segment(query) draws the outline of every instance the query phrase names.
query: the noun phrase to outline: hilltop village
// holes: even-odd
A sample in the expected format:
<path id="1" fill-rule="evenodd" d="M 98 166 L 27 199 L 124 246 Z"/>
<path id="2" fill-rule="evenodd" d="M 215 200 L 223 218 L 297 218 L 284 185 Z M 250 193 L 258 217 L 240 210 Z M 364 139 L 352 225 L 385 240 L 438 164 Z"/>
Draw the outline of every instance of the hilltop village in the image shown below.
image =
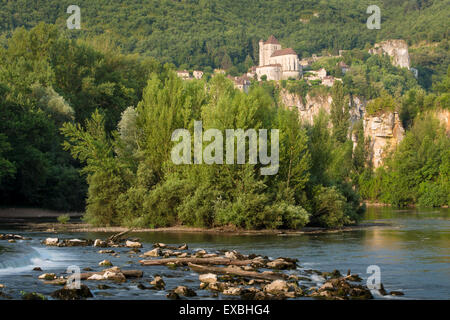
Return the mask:
<path id="1" fill-rule="evenodd" d="M 300 59 L 294 49 L 290 48 L 283 48 L 274 35 L 271 35 L 265 42 L 262 38 L 259 42 L 259 65 L 250 67 L 248 71 L 240 76 L 236 76 L 226 75 L 233 82 L 236 88 L 247 93 L 252 80 L 263 81 L 298 80 L 303 79 L 310 85 L 314 84 L 328 87 L 332 87 L 337 80 L 343 82 L 341 78 L 332 76 L 325 68 L 321 68 L 314 70 L 311 68 L 314 63 L 325 58 L 339 58 L 343 57 L 344 50 L 339 50 L 339 55 L 335 56 L 330 55 L 324 56 L 318 56 L 314 54 L 310 57 Z M 410 60 L 408 52 L 408 47 L 405 41 L 401 40 L 389 40 L 376 44 L 373 48 L 369 50 L 369 54 L 385 54 L 391 56 L 393 65 L 411 70 L 416 78 L 418 77 L 418 70 L 410 67 Z M 177 75 L 184 80 L 197 79 L 202 79 L 204 72 L 200 70 L 194 70 L 192 73 L 186 70 L 178 70 Z M 337 65 L 340 69 L 342 75 L 349 71 L 350 67 L 341 60 Z M 214 74 L 227 74 L 226 70 L 220 69 L 214 69 Z"/>
<path id="2" fill-rule="evenodd" d="M 273 81 L 277 82 L 303 80 L 309 87 L 332 87 L 336 81 L 343 81 L 341 77 L 336 77 L 330 74 L 330 70 L 320 67 L 322 61 L 330 61 L 334 59 L 338 61 L 333 69 L 339 69 L 339 74 L 343 76 L 352 69 L 343 60 L 344 50 L 340 50 L 338 55 L 334 56 L 330 55 L 319 56 L 314 54 L 310 57 L 300 59 L 293 48 L 283 48 L 275 36 L 271 35 L 265 42 L 262 38 L 259 42 L 259 61 L 257 66 L 250 67 L 247 72 L 239 76 L 226 75 L 238 90 L 248 92 L 252 81 Z M 396 111 L 378 115 L 370 115 L 366 113 L 367 100 L 362 97 L 353 96 L 349 102 L 351 119 L 352 124 L 363 119 L 365 137 L 371 137 L 370 155 L 374 168 L 381 166 L 386 154 L 402 140 L 404 135 L 404 129 Z M 307 93 L 305 97 L 300 97 L 298 93 L 291 92 L 281 85 L 280 96 L 282 103 L 290 108 L 297 108 L 300 118 L 304 121 L 312 122 L 322 108 L 329 113 L 331 109 L 332 98 L 330 93 L 320 96 L 313 96 Z M 372 55 L 386 55 L 390 57 L 392 65 L 410 70 L 417 79 L 418 71 L 410 66 L 410 60 L 407 43 L 403 40 L 388 40 L 376 44 L 367 52 Z M 195 69 L 191 74 L 188 70 L 177 71 L 178 76 L 185 80 L 196 79 L 202 79 L 206 73 Z M 227 74 L 227 70 L 215 69 L 214 74 Z M 357 145 L 357 137 L 351 136 L 355 146 Z"/>

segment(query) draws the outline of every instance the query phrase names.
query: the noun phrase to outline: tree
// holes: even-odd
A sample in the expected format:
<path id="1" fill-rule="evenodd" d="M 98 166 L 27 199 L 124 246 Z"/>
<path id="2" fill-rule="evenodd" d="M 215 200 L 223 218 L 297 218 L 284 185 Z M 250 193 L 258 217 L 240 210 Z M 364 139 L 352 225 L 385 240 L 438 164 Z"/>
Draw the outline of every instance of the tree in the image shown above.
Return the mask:
<path id="1" fill-rule="evenodd" d="M 330 112 L 331 116 L 331 121 L 333 125 L 333 135 L 336 140 L 341 143 L 345 142 L 347 140 L 349 125 L 350 116 L 349 113 L 349 104 L 347 96 L 345 95 L 343 86 L 340 81 L 335 81 L 332 90 L 332 103 Z"/>

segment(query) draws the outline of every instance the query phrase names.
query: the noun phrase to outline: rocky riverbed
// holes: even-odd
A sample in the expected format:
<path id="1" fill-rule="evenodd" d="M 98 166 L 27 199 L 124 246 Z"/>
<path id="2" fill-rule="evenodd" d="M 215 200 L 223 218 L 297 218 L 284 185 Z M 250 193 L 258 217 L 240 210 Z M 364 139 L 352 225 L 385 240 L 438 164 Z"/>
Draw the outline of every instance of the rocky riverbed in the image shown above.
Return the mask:
<path id="1" fill-rule="evenodd" d="M 80 287 L 75 287 L 77 275 L 64 273 L 48 272 L 40 266 L 34 266 L 33 273 L 42 287 L 53 286 L 59 287 L 48 294 L 38 286 L 34 292 L 26 292 L 27 288 L 23 288 L 21 295 L 23 299 L 59 299 L 68 300 L 93 298 L 100 291 L 102 296 L 108 296 L 108 290 L 114 287 L 116 291 L 121 285 L 126 289 L 127 282 L 132 282 L 139 290 L 163 294 L 168 299 L 214 298 L 255 300 L 288 299 L 302 298 L 343 300 L 352 299 L 374 299 L 373 295 L 357 274 L 352 274 L 350 270 L 343 276 L 338 270 L 326 272 L 301 267 L 301 262 L 296 259 L 287 257 L 269 257 L 251 253 L 243 254 L 231 248 L 219 250 L 190 249 L 189 244 L 170 245 L 162 243 L 154 243 L 151 248 L 145 249 L 139 238 L 127 237 L 127 232 L 123 232 L 104 239 L 85 239 L 49 237 L 41 240 L 41 246 L 53 248 L 80 247 L 98 256 L 98 263 L 89 267 L 84 267 L 79 273 Z M 0 234 L 0 239 L 12 243 L 16 241 L 26 241 L 32 239 L 16 234 Z M 140 268 L 114 266 L 112 260 L 121 256 L 127 255 L 129 265 L 139 265 Z M 175 277 L 182 278 L 182 274 L 196 274 L 195 280 L 175 282 L 171 280 Z M 0 284 L 0 298 L 6 299 L 11 298 L 7 286 Z M 381 295 L 401 295 L 401 292 L 387 292 L 382 286 L 377 293 Z M 162 266 L 166 272 L 156 272 L 155 268 L 160 271 Z"/>

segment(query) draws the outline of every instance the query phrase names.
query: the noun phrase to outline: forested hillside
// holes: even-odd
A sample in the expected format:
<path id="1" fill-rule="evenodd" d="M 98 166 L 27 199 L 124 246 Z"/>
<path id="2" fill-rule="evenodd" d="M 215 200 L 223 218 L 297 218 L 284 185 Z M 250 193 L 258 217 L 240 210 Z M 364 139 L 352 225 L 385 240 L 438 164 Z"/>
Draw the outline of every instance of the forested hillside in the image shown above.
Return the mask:
<path id="1" fill-rule="evenodd" d="M 340 49 L 363 48 L 380 40 L 401 38 L 407 40 L 410 45 L 438 42 L 448 38 L 450 27 L 449 0 L 306 0 L 148 0 L 131 0 L 125 1 L 103 0 L 92 1 L 81 0 L 76 3 L 81 9 L 82 30 L 70 32 L 70 36 L 91 39 L 106 38 L 127 53 L 136 53 L 157 58 L 162 62 L 171 62 L 181 68 L 221 67 L 230 60 L 240 72 L 245 71 L 247 56 L 257 63 L 258 40 L 265 38 L 274 33 L 284 46 L 294 48 L 301 58 L 325 51 L 336 54 Z M 0 12 L 0 32 L 4 37 L 17 27 L 31 28 L 41 22 L 55 24 L 64 29 L 67 17 L 66 8 L 74 2 L 66 0 L 35 1 L 31 0 L 3 0 Z M 368 16 L 366 12 L 368 5 L 379 5 L 382 21 L 380 30 L 370 30 L 365 26 Z M 435 50 L 436 57 L 430 61 L 419 54 L 413 63 L 420 63 L 422 67 L 432 68 L 443 55 Z"/>
<path id="2" fill-rule="evenodd" d="M 366 199 L 398 205 L 446 206 L 450 202 L 450 140 L 445 129 L 433 115 L 436 110 L 449 110 L 450 77 L 448 40 L 450 0 L 432 1 L 269 1 L 195 0 L 189 1 L 80 1 L 82 30 L 68 30 L 66 25 L 68 1 L 1 1 L 0 19 L 0 205 L 44 207 L 60 210 L 85 210 L 88 222 L 101 225 L 162 226 L 182 224 L 206 227 L 232 225 L 245 228 L 297 228 L 307 225 L 335 227 L 358 222 L 364 209 L 360 201 Z M 188 128 L 192 134 L 194 120 L 202 120 L 205 128 L 280 128 L 280 167 L 277 176 L 264 177 L 259 174 L 260 165 L 220 165 L 175 166 L 170 160 L 170 133 L 177 128 Z M 341 57 L 326 57 L 314 63 L 313 68 L 325 67 L 329 74 L 343 79 L 330 88 L 319 84 L 309 85 L 305 80 L 253 81 L 248 94 L 241 92 L 224 76 L 210 77 L 212 68 L 224 67 L 229 74 L 239 74 L 258 61 L 258 40 L 275 33 L 284 47 L 292 46 L 302 56 L 327 53 L 335 54 L 341 49 L 348 49 Z M 407 133 L 397 150 L 387 158 L 384 166 L 375 171 L 369 162 L 362 122 L 350 124 L 349 95 L 368 100 L 367 115 L 397 111 Z M 319 113 L 312 124 L 299 122 L 297 110 L 290 110 L 280 103 L 280 87 L 304 98 L 309 93 L 332 95 L 331 114 Z M 368 48 L 379 40 L 401 38 L 409 43 L 413 66 L 419 68 L 419 80 L 407 69 L 393 66 L 389 57 L 368 54 Z M 368 30 L 366 9 L 369 4 L 378 4 L 382 9 L 382 30 Z M 200 80 L 182 81 L 173 72 L 175 68 L 202 69 L 208 76 Z M 344 62 L 351 67 L 344 76 L 338 62 Z M 357 145 L 353 145 L 352 134 L 358 137 Z"/>

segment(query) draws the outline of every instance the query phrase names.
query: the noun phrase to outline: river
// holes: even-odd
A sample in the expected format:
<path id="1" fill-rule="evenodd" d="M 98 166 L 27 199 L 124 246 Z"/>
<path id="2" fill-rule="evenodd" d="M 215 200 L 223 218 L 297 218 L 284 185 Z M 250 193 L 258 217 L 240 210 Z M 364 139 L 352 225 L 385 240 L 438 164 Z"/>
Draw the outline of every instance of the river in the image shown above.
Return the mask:
<path id="1" fill-rule="evenodd" d="M 299 273 L 312 269 L 323 271 L 331 271 L 336 268 L 345 274 L 349 268 L 354 273 L 358 273 L 365 281 L 370 275 L 366 269 L 372 265 L 379 266 L 381 273 L 381 281 L 387 291 L 401 291 L 406 295 L 399 297 L 374 295 L 378 299 L 450 299 L 450 209 L 421 209 L 401 210 L 379 207 L 370 207 L 365 214 L 365 222 L 386 222 L 387 226 L 335 233 L 292 235 L 264 235 L 242 236 L 218 234 L 184 233 L 136 233 L 131 236 L 140 238 L 144 245 L 142 252 L 150 250 L 155 242 L 178 245 L 187 242 L 191 249 L 204 249 L 211 251 L 222 249 L 230 250 L 234 249 L 245 254 L 253 253 L 276 258 L 281 256 L 299 259 Z M 78 265 L 81 269 L 89 267 L 96 271 L 102 269 L 97 263 L 104 259 L 110 259 L 114 265 L 129 269 L 140 269 L 144 271 L 144 278 L 121 284 L 108 284 L 111 288 L 107 290 L 99 290 L 95 282 L 87 282 L 96 299 L 165 299 L 166 291 L 141 290 L 136 286 L 140 283 L 148 285 L 148 281 L 156 274 L 162 275 L 168 289 L 181 285 L 186 285 L 196 290 L 199 295 L 193 299 L 211 299 L 211 293 L 205 290 L 198 290 L 198 275 L 191 271 L 171 270 L 166 267 L 141 267 L 137 255 L 129 256 L 127 248 L 116 248 L 121 256 L 115 257 L 98 253 L 98 248 L 90 247 L 46 247 L 40 244 L 41 239 L 56 236 L 50 233 L 34 232 L 21 232 L 2 227 L 0 221 L 0 233 L 17 233 L 33 239 L 10 243 L 6 241 L 0 241 L 0 284 L 6 285 L 2 292 L 13 299 L 21 299 L 21 291 L 38 292 L 47 295 L 59 288 L 53 285 L 45 285 L 36 277 L 43 272 L 32 271 L 33 267 L 38 266 L 45 272 L 63 273 L 69 265 Z M 58 234 L 58 238 L 86 238 L 93 239 L 106 237 L 105 233 L 72 233 L 70 234 Z M 303 280 L 305 285 L 320 285 L 324 280 L 318 275 L 308 275 L 309 280 Z"/>

